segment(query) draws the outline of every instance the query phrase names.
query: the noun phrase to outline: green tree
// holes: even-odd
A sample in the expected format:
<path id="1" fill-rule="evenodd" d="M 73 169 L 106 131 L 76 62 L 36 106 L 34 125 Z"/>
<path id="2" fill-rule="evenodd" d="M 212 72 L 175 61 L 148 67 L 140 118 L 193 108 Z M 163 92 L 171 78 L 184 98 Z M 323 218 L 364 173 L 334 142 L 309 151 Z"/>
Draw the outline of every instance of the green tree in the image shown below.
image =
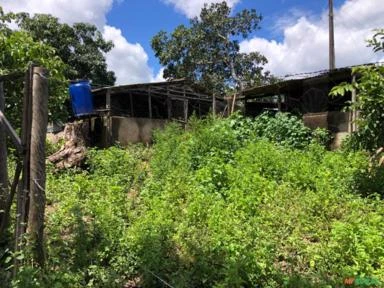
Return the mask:
<path id="1" fill-rule="evenodd" d="M 354 83 L 343 83 L 333 88 L 331 92 L 332 96 L 342 95 L 355 89 L 357 92 L 357 99 L 355 103 L 351 103 L 349 109 L 359 111 L 359 117 L 357 121 L 358 127 L 358 131 L 355 132 L 350 139 L 350 145 L 356 149 L 374 150 L 380 147 L 384 147 L 384 132 L 382 124 L 384 123 L 384 66 L 380 65 L 371 65 L 369 66 L 360 66 L 352 69 L 352 74 L 357 75 L 357 81 Z M 384 53 L 384 30 L 380 28 L 369 42 L 368 40 L 368 46 L 372 47 L 375 52 L 380 53 Z"/>
<path id="2" fill-rule="evenodd" d="M 44 66 L 49 70 L 49 91 L 50 95 L 49 104 L 49 112 L 50 120 L 63 119 L 68 114 L 64 104 L 67 97 L 67 85 L 65 80 L 64 73 L 66 66 L 60 58 L 55 54 L 55 49 L 44 43 L 34 41 L 28 33 L 23 31 L 12 31 L 6 28 L 0 30 L 0 75 L 8 74 L 14 72 L 25 71 L 31 63 Z M 11 122 L 14 127 L 20 127 L 23 96 L 23 79 L 5 81 L 4 85 L 6 98 L 5 113 L 7 117 Z"/>
<path id="3" fill-rule="evenodd" d="M 164 77 L 169 79 L 180 78 L 185 78 L 201 84 L 210 91 L 220 95 L 231 89 L 240 90 L 246 87 L 261 83 L 267 78 L 268 73 L 264 74 L 262 66 L 267 63 L 267 59 L 258 52 L 247 53 L 240 53 L 239 41 L 248 37 L 250 33 L 258 29 L 261 17 L 254 9 L 242 11 L 231 17 L 231 10 L 225 2 L 203 6 L 199 18 L 191 19 L 189 28 L 183 25 L 178 26 L 171 34 L 161 31 L 153 37 L 151 44 L 153 49 L 161 64 L 165 66 Z"/>
<path id="4" fill-rule="evenodd" d="M 368 40 L 369 46 L 373 47 L 373 50 L 376 52 L 384 51 L 384 29 L 377 29 L 376 28 L 375 33 L 372 38 L 373 39 Z"/>
<path id="5" fill-rule="evenodd" d="M 96 26 L 86 23 L 76 23 L 72 25 L 64 23 L 60 23 L 59 19 L 47 14 L 36 14 L 32 17 L 27 13 L 12 14 L 15 21 L 19 28 L 29 33 L 35 41 L 41 41 L 56 49 L 56 54 L 68 65 L 65 73 L 66 79 L 77 79 L 84 78 L 91 79 L 95 84 L 110 85 L 114 85 L 116 78 L 113 71 L 108 71 L 105 56 L 113 47 L 113 43 L 104 39 L 101 33 Z"/>

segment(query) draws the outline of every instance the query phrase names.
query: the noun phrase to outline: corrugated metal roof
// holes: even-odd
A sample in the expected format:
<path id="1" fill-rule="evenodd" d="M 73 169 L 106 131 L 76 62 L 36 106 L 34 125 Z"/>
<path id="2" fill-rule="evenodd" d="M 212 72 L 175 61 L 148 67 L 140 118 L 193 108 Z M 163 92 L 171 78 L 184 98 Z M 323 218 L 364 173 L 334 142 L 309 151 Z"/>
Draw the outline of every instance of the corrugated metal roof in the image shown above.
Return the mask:
<path id="1" fill-rule="evenodd" d="M 341 80 L 350 77 L 352 69 L 348 67 L 346 68 L 341 68 L 333 70 L 326 70 L 314 72 L 307 73 L 303 73 L 287 76 L 286 80 L 281 81 L 273 84 L 255 87 L 249 88 L 242 91 L 242 97 L 246 99 L 259 98 L 271 95 L 284 94 L 285 91 L 291 90 L 302 85 L 308 84 L 314 81 L 320 81 Z"/>

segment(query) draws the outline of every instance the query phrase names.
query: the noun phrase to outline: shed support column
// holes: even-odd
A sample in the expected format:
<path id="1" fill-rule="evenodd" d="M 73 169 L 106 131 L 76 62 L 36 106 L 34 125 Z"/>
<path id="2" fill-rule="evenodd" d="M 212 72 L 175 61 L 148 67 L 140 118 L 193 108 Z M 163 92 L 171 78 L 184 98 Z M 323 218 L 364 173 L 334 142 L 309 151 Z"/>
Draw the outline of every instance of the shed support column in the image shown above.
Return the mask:
<path id="1" fill-rule="evenodd" d="M 152 101 L 150 88 L 148 88 L 148 102 L 149 114 L 149 118 L 152 119 Z"/>
<path id="2" fill-rule="evenodd" d="M 357 126 L 356 122 L 357 118 L 357 112 L 354 107 L 353 109 L 350 113 L 350 125 L 349 132 L 352 133 L 356 131 L 357 131 Z M 356 89 L 353 88 L 351 94 L 351 102 L 353 106 L 356 102 L 357 98 L 356 93 Z M 352 77 L 352 84 L 354 85 L 356 81 L 356 77 L 354 74 Z"/>
<path id="3" fill-rule="evenodd" d="M 111 93 L 109 89 L 108 88 L 106 95 L 106 113 L 105 122 L 104 124 L 106 132 L 105 135 L 105 144 L 107 147 L 111 145 L 112 143 L 112 127 L 111 108 Z"/>
<path id="4" fill-rule="evenodd" d="M 185 124 L 187 123 L 188 119 L 188 101 L 186 98 L 185 86 L 183 89 L 184 106 L 184 120 Z"/>
<path id="5" fill-rule="evenodd" d="M 201 116 L 201 103 L 200 96 L 199 94 L 198 107 L 198 113 L 200 119 Z"/>
<path id="6" fill-rule="evenodd" d="M 170 97 L 168 87 L 167 89 L 167 109 L 168 119 L 170 120 L 172 116 L 172 102 Z"/>
<path id="7" fill-rule="evenodd" d="M 187 99 L 185 99 L 184 102 L 184 120 L 186 124 L 188 120 L 188 104 L 189 104 Z"/>
<path id="8" fill-rule="evenodd" d="M 134 117 L 133 101 L 132 93 L 129 93 L 130 107 L 130 109 L 131 115 L 129 116 Z"/>
<path id="9" fill-rule="evenodd" d="M 281 112 L 282 110 L 282 97 L 279 93 L 278 98 L 278 104 L 277 102 L 278 106 L 278 111 Z"/>
<path id="10" fill-rule="evenodd" d="M 212 97 L 212 112 L 215 117 L 216 114 L 216 98 L 214 94 Z"/>

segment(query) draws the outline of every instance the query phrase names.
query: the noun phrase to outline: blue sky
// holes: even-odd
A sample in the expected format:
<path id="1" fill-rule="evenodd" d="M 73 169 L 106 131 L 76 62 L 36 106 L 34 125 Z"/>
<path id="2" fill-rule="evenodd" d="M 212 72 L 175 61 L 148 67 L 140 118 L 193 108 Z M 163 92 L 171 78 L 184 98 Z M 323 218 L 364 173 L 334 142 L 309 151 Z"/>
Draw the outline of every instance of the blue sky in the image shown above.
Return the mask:
<path id="1" fill-rule="evenodd" d="M 115 71 L 118 79 L 118 84 L 122 84 L 163 80 L 161 68 L 150 46 L 151 38 L 160 30 L 172 31 L 177 25 L 183 24 L 188 25 L 190 17 L 196 16 L 205 2 L 221 2 L 222 0 L 67 0 L 0 0 L 0 5 L 6 11 L 38 13 L 49 13 L 59 17 L 62 22 L 72 23 L 77 22 L 89 22 L 95 24 L 102 32 L 105 38 L 115 43 L 114 49 L 106 55 L 109 68 Z M 225 0 L 235 13 L 243 9 L 256 9 L 263 17 L 260 30 L 241 43 L 241 51 L 246 53 L 258 50 L 270 60 L 265 69 L 278 76 L 326 69 L 328 64 L 328 21 L 327 16 L 328 0 Z M 383 0 L 334 0 L 335 12 L 336 66 L 340 67 L 384 60 L 383 54 L 374 54 L 364 41 L 372 35 L 372 28 L 384 28 L 384 9 Z"/>
<path id="2" fill-rule="evenodd" d="M 175 10 L 174 6 L 170 5 L 158 0 L 130 0 L 115 4 L 107 16 L 107 23 L 112 26 L 119 27 L 122 31 L 124 36 L 132 42 L 136 42 L 140 43 L 148 54 L 150 66 L 156 70 L 160 69 L 158 62 L 154 55 L 150 45 L 151 38 L 160 30 L 164 30 L 170 32 L 177 26 L 181 24 L 188 25 L 189 19 L 183 14 Z M 306 15 L 311 18 L 318 18 L 328 7 L 328 1 L 314 0 L 271 0 L 267 1 L 263 0 L 258 1 L 252 0 L 243 0 L 233 8 L 233 12 L 237 12 L 245 9 L 254 9 L 263 16 L 260 29 L 254 34 L 270 40 L 275 39 L 281 41 L 283 35 L 281 29 L 277 26 L 283 21 L 293 21 L 298 15 Z M 335 8 L 339 7 L 345 1 L 341 0 L 335 0 Z"/>

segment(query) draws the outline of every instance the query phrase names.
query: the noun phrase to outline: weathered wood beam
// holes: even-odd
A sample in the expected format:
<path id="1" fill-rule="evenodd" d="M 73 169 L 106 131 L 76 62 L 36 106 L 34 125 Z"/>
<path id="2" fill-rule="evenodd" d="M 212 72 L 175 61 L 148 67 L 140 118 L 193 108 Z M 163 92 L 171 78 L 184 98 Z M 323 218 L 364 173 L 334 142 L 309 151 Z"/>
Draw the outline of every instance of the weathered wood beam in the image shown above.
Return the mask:
<path id="1" fill-rule="evenodd" d="M 48 72 L 44 67 L 33 67 L 32 94 L 32 112 L 31 133 L 30 156 L 30 185 L 27 234 L 28 232 L 28 241 L 31 248 L 33 259 L 42 269 L 45 263 L 44 234 L 44 226 L 45 204 L 46 200 L 45 191 L 46 176 L 45 165 L 45 144 L 48 120 L 48 80 L 46 76 Z"/>
<path id="2" fill-rule="evenodd" d="M 105 137 L 105 143 L 108 148 L 111 144 L 112 140 L 112 127 L 111 108 L 111 90 L 109 89 L 107 89 L 106 96 L 106 109 L 107 111 L 105 119 L 105 126 L 106 130 Z"/>
<path id="3" fill-rule="evenodd" d="M 111 92 L 109 88 L 106 93 L 106 109 L 109 110 L 111 109 Z"/>
<path id="4" fill-rule="evenodd" d="M 6 205 L 6 201 L 8 194 L 8 178 L 7 155 L 7 150 L 6 131 L 3 127 L 3 125 L 0 125 L 0 223 L 1 226 L 7 216 L 5 209 Z M 0 81 L 0 112 L 3 113 L 5 106 L 5 100 L 3 86 L 3 82 Z M 0 229 L 0 232 L 2 232 L 2 229 Z M 0 233 L 1 238 L 2 233 Z"/>
<path id="5" fill-rule="evenodd" d="M 21 143 L 25 150 L 23 152 L 22 177 L 20 185 L 18 185 L 16 205 L 16 213 L 15 236 L 15 253 L 21 252 L 25 243 L 24 234 L 26 230 L 27 210 L 27 205 L 29 193 L 30 169 L 30 140 L 31 132 L 32 110 L 32 82 L 33 68 L 31 65 L 25 75 L 23 105 L 23 111 L 21 133 Z M 16 257 L 14 261 L 13 273 L 15 276 L 18 271 L 21 262 Z"/>
<path id="6" fill-rule="evenodd" d="M 152 101 L 151 94 L 151 90 L 149 87 L 147 94 L 148 92 L 148 104 L 149 114 L 149 118 L 152 119 Z"/>
<path id="7" fill-rule="evenodd" d="M 172 117 L 172 101 L 169 95 L 170 94 L 168 90 L 167 93 L 167 109 L 168 119 L 171 119 Z"/>
<path id="8" fill-rule="evenodd" d="M 0 75 L 0 81 L 10 81 L 17 80 L 21 78 L 25 75 L 25 72 L 14 72 L 16 73 L 12 73 L 4 75 Z"/>
<path id="9" fill-rule="evenodd" d="M 186 94 L 184 89 L 183 93 L 184 103 L 184 120 L 187 124 L 188 118 L 188 99 L 186 99 Z"/>
<path id="10" fill-rule="evenodd" d="M 357 122 L 356 124 L 357 118 L 357 112 L 355 106 L 352 111 L 350 113 L 351 116 L 349 117 L 351 118 L 350 125 L 350 133 L 356 132 L 357 130 Z M 357 100 L 357 93 L 355 88 L 353 88 L 351 92 L 351 104 L 354 106 Z M 356 81 L 356 75 L 353 75 L 352 78 L 352 82 L 351 80 L 352 85 L 355 85 Z"/>
<path id="11" fill-rule="evenodd" d="M 16 132 L 12 127 L 11 125 L 1 110 L 0 112 L 0 123 L 10 137 L 12 141 L 16 147 L 17 151 L 21 154 L 23 153 L 24 149 L 24 148 L 19 137 Z"/>
<path id="12" fill-rule="evenodd" d="M 149 87 L 141 88 L 133 87 L 128 89 L 122 90 L 117 91 L 111 88 L 111 92 L 110 90 L 111 95 L 129 93 L 141 94 L 146 95 L 148 94 L 148 90 L 150 90 L 152 95 L 156 94 L 157 95 L 163 96 L 164 98 L 167 97 L 167 93 L 168 91 L 173 93 L 177 95 L 183 95 L 184 91 L 182 86 L 180 89 L 176 89 L 172 86 L 174 88 L 168 87 L 170 88 L 163 86 L 161 87 Z M 212 96 L 201 93 L 195 92 L 191 89 L 185 89 L 185 93 L 192 99 L 193 98 L 198 99 L 200 96 L 200 98 L 211 99 L 211 97 Z"/>
<path id="13" fill-rule="evenodd" d="M 132 94 L 131 92 L 129 93 L 130 107 L 131 117 L 134 117 L 133 101 L 133 99 Z"/>

